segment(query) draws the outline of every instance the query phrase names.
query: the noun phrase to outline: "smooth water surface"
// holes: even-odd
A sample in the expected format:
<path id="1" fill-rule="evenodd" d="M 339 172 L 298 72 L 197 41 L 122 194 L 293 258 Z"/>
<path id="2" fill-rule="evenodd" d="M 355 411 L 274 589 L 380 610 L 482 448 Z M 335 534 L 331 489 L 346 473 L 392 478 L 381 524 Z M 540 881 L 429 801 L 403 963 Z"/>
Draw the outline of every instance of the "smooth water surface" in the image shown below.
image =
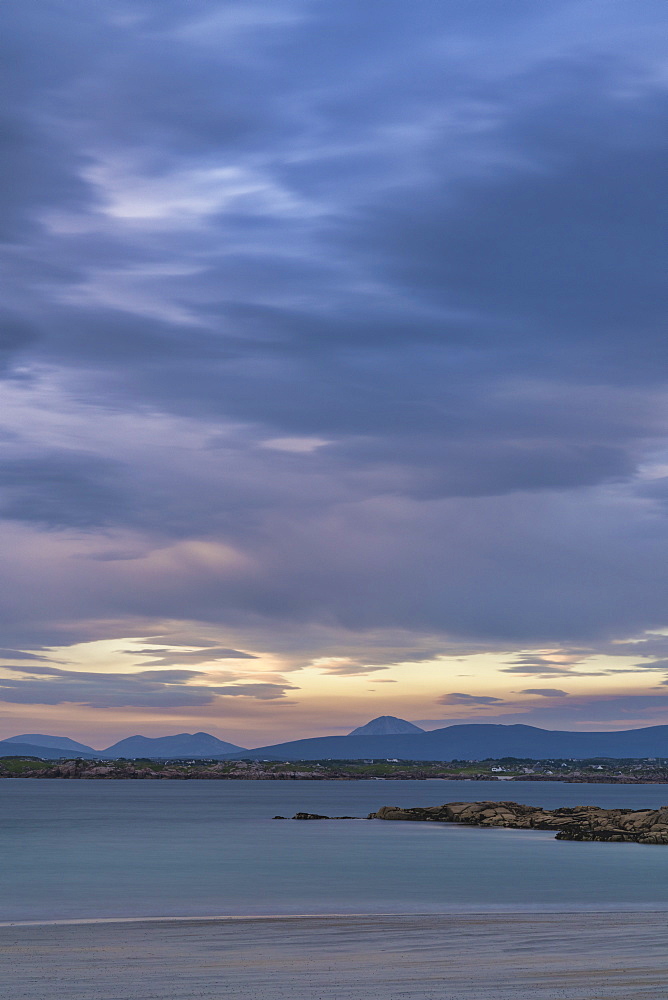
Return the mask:
<path id="1" fill-rule="evenodd" d="M 271 818 L 276 814 L 290 816 L 300 810 L 336 815 L 364 816 L 384 804 L 413 806 L 465 800 L 506 799 L 551 807 L 581 804 L 643 808 L 668 804 L 668 785 L 619 786 L 521 782 L 409 781 L 312 782 L 308 781 L 92 781 L 11 779 L 0 781 L 0 920 L 15 920 L 142 916 L 307 913 L 381 913 L 538 908 L 668 908 L 668 847 L 555 841 L 552 833 L 399 822 L 357 821 L 282 822 Z"/>

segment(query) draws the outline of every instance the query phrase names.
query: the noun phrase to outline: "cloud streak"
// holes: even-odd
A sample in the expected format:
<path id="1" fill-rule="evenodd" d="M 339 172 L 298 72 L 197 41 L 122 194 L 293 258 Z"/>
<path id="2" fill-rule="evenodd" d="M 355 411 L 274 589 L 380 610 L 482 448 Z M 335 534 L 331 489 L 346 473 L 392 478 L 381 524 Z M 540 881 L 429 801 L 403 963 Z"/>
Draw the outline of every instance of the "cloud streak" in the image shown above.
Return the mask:
<path id="1" fill-rule="evenodd" d="M 249 698 L 266 701 L 284 698 L 287 691 L 298 690 L 295 686 L 286 682 L 250 681 L 237 680 L 230 674 L 230 684 L 208 685 L 197 681 L 207 676 L 196 670 L 145 670 L 132 674 L 97 673 L 80 671 L 67 671 L 59 668 L 37 665 L 29 667 L 3 667 L 2 670 L 19 671 L 32 676 L 0 678 L 0 700 L 13 704 L 54 705 L 73 703 L 98 708 L 142 707 L 159 708 L 194 708 L 212 705 L 220 696 Z"/>
<path id="2" fill-rule="evenodd" d="M 503 699 L 492 696 L 479 695 L 475 695 L 464 693 L 451 693 L 442 696 L 436 699 L 437 703 L 445 705 L 462 705 L 491 706 L 502 703 Z"/>

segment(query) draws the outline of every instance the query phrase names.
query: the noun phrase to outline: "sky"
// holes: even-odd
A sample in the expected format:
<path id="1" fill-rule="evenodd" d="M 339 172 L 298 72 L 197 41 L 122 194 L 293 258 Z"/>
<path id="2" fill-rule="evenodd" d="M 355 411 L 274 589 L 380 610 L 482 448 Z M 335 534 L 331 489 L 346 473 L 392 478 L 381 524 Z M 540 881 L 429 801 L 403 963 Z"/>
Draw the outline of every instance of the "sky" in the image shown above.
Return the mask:
<path id="1" fill-rule="evenodd" d="M 522 722 L 551 729 L 625 729 L 668 722 L 668 339 L 666 332 L 668 34 L 663 0 L 336 0 L 107 0 L 4 0 L 0 8 L 2 118 L 0 399 L 0 734 L 63 733 L 101 747 L 127 735 L 203 730 L 245 746 L 346 731 L 380 714 L 398 715 L 432 728 L 457 722 Z"/>

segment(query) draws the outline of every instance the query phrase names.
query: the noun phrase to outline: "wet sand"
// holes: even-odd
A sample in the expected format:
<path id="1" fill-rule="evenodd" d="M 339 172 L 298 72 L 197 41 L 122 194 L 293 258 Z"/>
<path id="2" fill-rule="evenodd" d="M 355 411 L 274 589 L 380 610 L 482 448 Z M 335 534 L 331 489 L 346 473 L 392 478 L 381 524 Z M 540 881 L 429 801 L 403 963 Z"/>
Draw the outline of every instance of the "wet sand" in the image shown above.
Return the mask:
<path id="1" fill-rule="evenodd" d="M 606 913 L 544 914 L 362 916 L 181 920 L 0 926 L 0 997 L 4 1000 L 283 1000 L 468 1000 L 635 1000 L 665 996 L 668 982 L 668 913 Z"/>

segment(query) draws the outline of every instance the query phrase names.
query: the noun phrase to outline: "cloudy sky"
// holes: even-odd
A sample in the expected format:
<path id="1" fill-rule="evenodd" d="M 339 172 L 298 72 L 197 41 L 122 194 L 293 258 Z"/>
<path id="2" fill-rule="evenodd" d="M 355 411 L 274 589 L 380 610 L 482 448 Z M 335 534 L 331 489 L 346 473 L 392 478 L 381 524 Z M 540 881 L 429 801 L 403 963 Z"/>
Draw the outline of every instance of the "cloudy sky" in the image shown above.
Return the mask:
<path id="1" fill-rule="evenodd" d="M 127 734 L 205 730 L 248 746 L 299 736 L 343 732 L 381 713 L 437 725 L 457 720 L 522 721 L 551 728 L 614 729 L 668 722 L 668 451 L 666 297 L 667 30 L 663 0 L 238 0 L 4 0 L 0 9 L 3 87 L 1 248 L 4 274 L 0 336 L 0 663 L 0 734 L 63 732 L 101 746 Z"/>

